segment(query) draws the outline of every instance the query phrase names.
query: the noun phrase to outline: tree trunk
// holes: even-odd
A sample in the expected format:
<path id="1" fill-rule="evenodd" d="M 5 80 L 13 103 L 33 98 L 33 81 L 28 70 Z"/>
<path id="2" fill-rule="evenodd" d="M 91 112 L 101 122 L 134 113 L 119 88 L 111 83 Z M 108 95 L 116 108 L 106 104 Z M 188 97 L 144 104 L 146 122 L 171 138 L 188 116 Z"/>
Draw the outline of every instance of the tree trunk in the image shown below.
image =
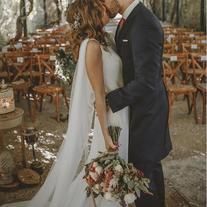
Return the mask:
<path id="1" fill-rule="evenodd" d="M 57 8 L 57 14 L 58 20 L 57 18 L 57 23 L 60 24 L 61 20 L 61 11 L 59 7 L 59 0 L 54 0 L 55 3 Z"/>
<path id="2" fill-rule="evenodd" d="M 166 0 L 162 0 L 162 21 L 165 21 L 166 19 L 165 11 L 166 7 L 166 3 L 165 5 L 166 1 L 165 3 Z"/>
<path id="3" fill-rule="evenodd" d="M 47 20 L 48 22 L 47 17 L 47 11 L 46 4 L 46 0 L 43 0 L 43 4 L 44 14 L 44 25 L 46 28 L 47 24 Z"/>
<path id="4" fill-rule="evenodd" d="M 206 31 L 206 9 L 205 11 L 206 5 L 206 1 L 205 0 L 201 0 L 201 6 L 200 19 L 200 23 L 201 31 Z"/>
<path id="5" fill-rule="evenodd" d="M 176 24 L 178 27 L 180 22 L 179 19 L 180 21 L 179 16 L 179 0 L 176 0 Z"/>
<path id="6" fill-rule="evenodd" d="M 21 16 L 26 16 L 26 5 L 25 0 L 22 0 L 22 7 L 20 8 L 21 14 Z M 28 19 L 24 18 L 23 23 L 24 37 L 27 37 L 27 20 Z"/>

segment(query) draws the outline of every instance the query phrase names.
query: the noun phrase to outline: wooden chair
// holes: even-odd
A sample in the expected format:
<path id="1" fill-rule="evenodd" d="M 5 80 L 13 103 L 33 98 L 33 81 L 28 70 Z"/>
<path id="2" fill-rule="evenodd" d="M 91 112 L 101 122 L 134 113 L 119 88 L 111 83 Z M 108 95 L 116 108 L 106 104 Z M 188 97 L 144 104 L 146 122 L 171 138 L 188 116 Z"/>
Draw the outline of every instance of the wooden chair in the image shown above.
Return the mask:
<path id="1" fill-rule="evenodd" d="M 187 43 L 183 43 L 182 46 L 182 52 L 195 53 L 201 53 L 206 51 L 206 45 L 201 43 L 190 43 L 192 44 Z"/>
<path id="2" fill-rule="evenodd" d="M 42 76 L 38 85 L 33 88 L 33 89 L 35 96 L 35 102 L 39 101 L 40 103 L 40 108 L 39 110 L 41 113 L 42 109 L 43 101 L 44 97 L 48 95 L 52 97 L 51 101 L 51 103 L 53 99 L 56 107 L 57 121 L 60 121 L 60 96 L 62 95 L 64 98 L 66 106 L 69 108 L 64 88 L 55 84 L 54 83 L 56 79 L 56 77 L 54 74 L 55 70 L 55 66 L 56 56 L 53 54 L 39 54 L 41 55 L 36 55 L 36 58 L 39 70 L 42 75 Z"/>
<path id="3" fill-rule="evenodd" d="M 171 33 L 169 34 L 165 34 L 164 40 L 165 44 L 176 44 L 177 42 L 177 36 L 175 34 Z"/>
<path id="4" fill-rule="evenodd" d="M 207 72 L 207 57 L 206 53 L 201 54 L 197 54 L 193 53 L 195 54 L 191 54 L 193 70 L 193 81 L 194 85 L 197 89 L 197 91 L 195 97 L 195 111 L 194 109 L 195 119 L 197 124 L 201 123 L 202 124 L 206 124 L 206 102 L 207 88 L 206 84 Z M 200 94 L 201 98 L 201 115 L 198 114 L 199 108 L 199 103 L 198 98 Z M 198 75 L 198 70 L 199 70 L 203 71 Z"/>
<path id="5" fill-rule="evenodd" d="M 196 123 L 197 124 L 201 123 L 202 124 L 206 124 L 206 99 L 207 91 L 207 87 L 205 83 L 200 83 L 196 85 L 197 91 L 195 97 L 195 109 L 194 111 Z M 198 104 L 199 106 L 198 96 L 201 95 L 202 100 L 202 104 L 201 108 L 202 108 L 201 114 L 202 115 L 198 114 L 199 109 L 197 108 L 199 108 Z"/>
<path id="6" fill-rule="evenodd" d="M 169 44 L 164 44 L 164 51 L 162 51 L 166 54 L 167 52 L 167 54 L 171 53 L 172 54 L 177 52 L 177 48 L 178 49 L 176 44 L 172 44 L 168 43 Z"/>
<path id="7" fill-rule="evenodd" d="M 164 54 L 163 57 L 163 65 L 164 83 L 165 83 L 168 94 L 169 106 L 169 119 L 171 118 L 171 114 L 173 103 L 174 105 L 175 98 L 179 95 L 184 95 L 184 97 L 186 97 L 188 109 L 188 114 L 190 114 L 191 113 L 194 106 L 196 89 L 194 86 L 190 85 L 183 84 L 182 79 L 179 74 L 182 69 L 182 68 L 186 67 L 187 59 L 187 54 Z M 190 102 L 191 99 L 191 104 Z"/>
<path id="8" fill-rule="evenodd" d="M 5 61 L 7 69 L 10 72 L 14 75 L 13 80 L 14 81 L 18 80 L 20 77 L 24 77 L 25 78 L 29 77 L 30 73 L 31 59 L 30 53 L 28 52 L 16 51 L 14 52 L 8 52 L 4 54 L 5 56 Z"/>
<path id="9" fill-rule="evenodd" d="M 188 83 L 190 79 L 192 82 L 192 84 L 196 85 L 196 83 L 202 83 L 206 82 L 207 74 L 207 55 L 204 53 L 191 53 L 189 56 L 190 58 L 187 66 L 183 72 L 186 76 L 186 80 Z"/>
<path id="10" fill-rule="evenodd" d="M 64 88 L 56 85 L 41 85 L 33 88 L 34 93 L 40 96 L 40 106 L 39 110 L 40 112 L 42 111 L 42 107 L 43 101 L 44 96 L 48 95 L 52 95 L 50 96 L 54 97 L 56 110 L 56 118 L 59 123 L 60 119 L 60 96 L 62 95 L 64 99 L 68 110 L 69 110 L 69 106 L 65 92 Z M 38 100 L 36 95 L 34 95 L 35 101 L 37 106 L 37 102 Z"/>
<path id="11" fill-rule="evenodd" d="M 20 102 L 20 96 L 26 99 L 28 104 L 28 110 L 31 118 L 33 121 L 33 114 L 31 105 L 32 105 L 31 99 L 32 95 L 33 97 L 31 87 L 32 89 L 31 78 L 31 56 L 30 52 L 16 51 L 15 52 L 11 52 L 5 53 L 5 58 L 6 66 L 9 72 L 13 74 L 12 78 L 10 82 L 14 90 L 16 100 Z"/>
<path id="12" fill-rule="evenodd" d="M 207 39 L 206 35 L 204 36 L 196 36 L 195 39 L 195 43 L 198 43 L 207 44 Z"/>
<path id="13" fill-rule="evenodd" d="M 0 53 L 0 79 L 3 79 L 7 81 L 10 81 L 13 74 L 10 72 L 9 71 L 7 67 L 6 68 L 5 58 L 3 53 Z"/>
<path id="14" fill-rule="evenodd" d="M 35 47 L 35 51 L 30 51 L 31 55 L 31 61 L 30 78 L 33 85 L 49 84 L 49 83 L 54 82 L 55 76 L 54 77 L 55 67 L 55 63 L 56 57 L 53 53 L 53 55 L 42 53 Z"/>

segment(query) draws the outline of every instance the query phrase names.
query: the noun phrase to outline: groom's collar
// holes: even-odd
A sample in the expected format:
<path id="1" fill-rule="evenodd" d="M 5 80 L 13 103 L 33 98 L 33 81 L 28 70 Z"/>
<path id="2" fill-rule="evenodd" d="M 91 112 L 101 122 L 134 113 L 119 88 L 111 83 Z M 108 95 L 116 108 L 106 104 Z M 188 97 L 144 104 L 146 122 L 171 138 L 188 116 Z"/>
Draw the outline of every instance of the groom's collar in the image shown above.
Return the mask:
<path id="1" fill-rule="evenodd" d="M 134 0 L 127 8 L 124 12 L 123 11 L 122 17 L 126 20 L 136 6 L 138 5 L 139 1 L 140 0 Z"/>

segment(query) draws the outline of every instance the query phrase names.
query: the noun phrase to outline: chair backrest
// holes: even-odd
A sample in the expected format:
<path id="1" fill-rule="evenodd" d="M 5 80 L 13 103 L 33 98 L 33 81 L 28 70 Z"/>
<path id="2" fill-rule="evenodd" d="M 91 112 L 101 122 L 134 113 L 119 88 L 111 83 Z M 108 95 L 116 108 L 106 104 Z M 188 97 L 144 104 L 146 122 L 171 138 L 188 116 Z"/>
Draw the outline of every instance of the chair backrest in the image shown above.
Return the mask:
<path id="1" fill-rule="evenodd" d="M 166 85 L 166 86 L 170 84 L 180 84 L 182 80 L 181 75 L 182 70 L 184 70 L 185 69 L 187 65 L 188 55 L 187 53 L 177 53 L 175 54 L 164 54 L 163 57 L 163 67 L 164 81 Z"/>
<path id="2" fill-rule="evenodd" d="M 190 43 L 192 44 L 187 43 L 183 43 L 182 46 L 182 52 L 194 53 L 196 52 L 201 53 L 206 51 L 206 44 L 198 43 Z"/>
<path id="3" fill-rule="evenodd" d="M 31 56 L 30 52 L 24 51 L 13 51 L 15 52 L 10 52 L 4 53 L 6 66 L 9 72 L 12 72 L 10 73 L 14 74 L 13 80 L 15 81 L 16 80 L 23 75 L 23 72 L 30 71 L 31 61 Z"/>
<path id="4" fill-rule="evenodd" d="M 164 44 L 164 53 L 168 53 L 167 54 L 171 53 L 172 54 L 177 52 L 177 48 L 178 49 L 176 44 L 172 44 L 168 43 L 170 44 Z"/>
<path id="5" fill-rule="evenodd" d="M 41 73 L 42 75 L 42 79 L 41 83 L 43 82 L 47 83 L 52 81 L 52 79 L 55 79 L 55 67 L 56 55 L 51 53 L 52 54 L 47 53 L 49 54 L 39 54 L 35 55 L 35 59 L 36 59 L 38 65 L 38 69 Z M 46 80 L 46 77 L 49 77 L 49 80 Z"/>
<path id="6" fill-rule="evenodd" d="M 193 82 L 195 85 L 199 83 L 204 82 L 206 83 L 207 73 L 207 54 L 205 53 L 192 53 L 191 56 L 192 65 L 193 69 Z M 199 70 L 199 73 L 196 72 L 196 70 Z"/>

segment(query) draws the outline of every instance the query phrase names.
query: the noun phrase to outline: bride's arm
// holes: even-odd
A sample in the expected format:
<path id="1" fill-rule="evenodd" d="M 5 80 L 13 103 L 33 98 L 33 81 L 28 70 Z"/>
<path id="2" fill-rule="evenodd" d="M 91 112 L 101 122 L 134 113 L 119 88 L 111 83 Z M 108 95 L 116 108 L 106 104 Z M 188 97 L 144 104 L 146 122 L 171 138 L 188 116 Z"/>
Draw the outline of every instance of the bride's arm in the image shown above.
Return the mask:
<path id="1" fill-rule="evenodd" d="M 117 146 L 113 144 L 113 143 L 108 131 L 107 120 L 107 112 L 105 100 L 105 91 L 104 82 L 103 69 L 102 56 L 102 52 L 100 46 L 100 44 L 95 40 L 90 40 L 88 43 L 86 53 L 86 65 L 87 73 L 95 95 L 95 100 L 96 110 L 100 124 L 104 138 L 107 150 L 108 149 L 116 149 Z"/>

